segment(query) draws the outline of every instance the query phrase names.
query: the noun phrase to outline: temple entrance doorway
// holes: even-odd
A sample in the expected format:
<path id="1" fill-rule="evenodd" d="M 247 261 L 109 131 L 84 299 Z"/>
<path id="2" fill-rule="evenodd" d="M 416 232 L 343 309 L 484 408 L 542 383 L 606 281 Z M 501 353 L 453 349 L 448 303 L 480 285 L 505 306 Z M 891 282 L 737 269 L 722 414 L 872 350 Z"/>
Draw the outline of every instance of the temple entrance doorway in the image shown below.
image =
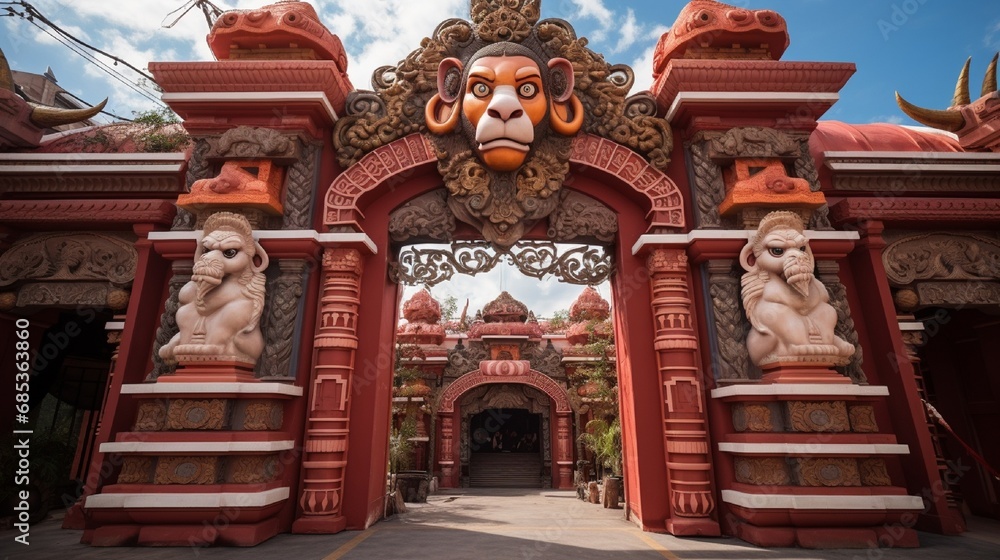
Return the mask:
<path id="1" fill-rule="evenodd" d="M 542 486 L 541 421 L 542 415 L 519 408 L 491 408 L 471 416 L 468 423 L 469 435 L 469 470 L 468 479 L 470 487 L 492 488 L 538 488 Z"/>

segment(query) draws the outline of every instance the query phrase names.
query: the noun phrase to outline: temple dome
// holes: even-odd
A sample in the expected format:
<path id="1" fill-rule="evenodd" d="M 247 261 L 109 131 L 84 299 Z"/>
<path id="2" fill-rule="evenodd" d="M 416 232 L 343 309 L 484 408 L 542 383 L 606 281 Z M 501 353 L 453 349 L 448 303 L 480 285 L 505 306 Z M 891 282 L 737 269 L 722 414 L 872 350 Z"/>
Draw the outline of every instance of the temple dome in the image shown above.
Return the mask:
<path id="1" fill-rule="evenodd" d="M 441 310 L 440 305 L 432 296 L 428 290 L 424 289 L 417 292 L 416 294 L 403 304 L 402 312 L 405 319 L 411 323 L 420 323 L 435 324 L 441 319 Z"/>
<path id="2" fill-rule="evenodd" d="M 498 297 L 484 306 L 483 311 L 483 320 L 487 323 L 524 323 L 528 320 L 529 311 L 526 305 L 512 297 L 507 291 L 503 291 Z"/>
<path id="3" fill-rule="evenodd" d="M 588 286 L 584 290 L 572 304 L 569 311 L 569 319 L 575 322 L 596 320 L 594 321 L 604 321 L 610 317 L 610 305 L 608 301 L 603 298 L 595 288 Z"/>

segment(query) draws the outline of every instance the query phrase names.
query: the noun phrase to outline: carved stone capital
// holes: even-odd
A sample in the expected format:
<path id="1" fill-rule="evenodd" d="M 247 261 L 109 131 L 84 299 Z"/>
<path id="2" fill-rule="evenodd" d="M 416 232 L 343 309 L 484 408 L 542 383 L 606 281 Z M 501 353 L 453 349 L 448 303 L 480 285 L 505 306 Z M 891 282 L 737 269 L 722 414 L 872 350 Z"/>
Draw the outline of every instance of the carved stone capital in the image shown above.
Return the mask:
<path id="1" fill-rule="evenodd" d="M 653 273 L 683 273 L 687 271 L 688 265 L 688 258 L 685 252 L 679 249 L 655 249 L 647 259 L 647 267 Z"/>
<path id="2" fill-rule="evenodd" d="M 289 165 L 298 160 L 301 156 L 300 144 L 295 136 L 290 136 L 273 129 L 244 126 L 239 126 L 228 130 L 219 137 L 206 138 L 208 146 L 206 157 L 211 160 L 266 158 L 271 160 L 278 164 Z"/>
<path id="3" fill-rule="evenodd" d="M 322 264 L 325 271 L 332 273 L 346 273 L 360 276 L 363 270 L 362 258 L 360 252 L 355 249 L 329 249 L 324 250 Z"/>

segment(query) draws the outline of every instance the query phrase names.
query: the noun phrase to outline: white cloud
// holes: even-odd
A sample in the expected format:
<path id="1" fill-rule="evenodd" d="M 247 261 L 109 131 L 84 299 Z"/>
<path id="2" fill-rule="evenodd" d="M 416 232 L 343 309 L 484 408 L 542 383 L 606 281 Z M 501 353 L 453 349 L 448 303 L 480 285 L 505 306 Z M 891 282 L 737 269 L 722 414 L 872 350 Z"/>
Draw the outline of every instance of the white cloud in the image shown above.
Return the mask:
<path id="1" fill-rule="evenodd" d="M 879 115 L 872 118 L 869 122 L 872 123 L 885 123 L 898 125 L 902 124 L 906 121 L 902 116 L 898 115 Z"/>
<path id="2" fill-rule="evenodd" d="M 636 92 L 648 90 L 652 86 L 653 56 L 656 44 L 660 37 L 669 30 L 669 27 L 658 25 L 646 33 L 644 39 L 650 44 L 631 64 L 635 74 L 635 82 L 632 91 Z"/>
<path id="3" fill-rule="evenodd" d="M 622 23 L 619 29 L 621 35 L 616 45 L 609 51 L 614 54 L 622 52 L 630 48 L 636 40 L 641 28 L 637 23 L 634 11 L 628 8 L 624 23 Z"/>

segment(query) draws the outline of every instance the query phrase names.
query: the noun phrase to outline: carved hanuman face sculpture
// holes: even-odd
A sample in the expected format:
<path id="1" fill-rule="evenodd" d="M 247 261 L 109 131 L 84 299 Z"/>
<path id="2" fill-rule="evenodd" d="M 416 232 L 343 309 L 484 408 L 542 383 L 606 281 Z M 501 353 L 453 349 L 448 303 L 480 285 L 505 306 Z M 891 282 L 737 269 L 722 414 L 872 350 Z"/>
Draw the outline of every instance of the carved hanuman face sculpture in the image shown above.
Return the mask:
<path id="1" fill-rule="evenodd" d="M 523 45 L 507 42 L 488 44 L 464 61 L 454 58 L 444 58 L 437 69 L 438 92 L 426 103 L 425 114 L 428 130 L 448 143 L 448 156 L 439 166 L 451 195 L 449 205 L 460 219 L 481 227 L 486 239 L 504 247 L 513 244 L 534 221 L 549 215 L 558 200 L 551 196 L 559 190 L 568 168 L 568 143 L 562 148 L 553 144 L 554 138 L 573 136 L 581 129 L 584 117 L 582 104 L 574 92 L 573 66 L 567 59 L 558 57 L 543 62 L 537 53 Z"/>
<path id="2" fill-rule="evenodd" d="M 268 265 L 268 258 L 262 247 L 253 239 L 250 226 L 244 216 L 223 212 L 212 215 L 205 223 L 203 239 L 196 252 L 191 281 L 181 289 L 178 296 L 180 305 L 176 315 L 179 332 L 158 353 L 167 362 L 185 361 L 232 360 L 254 364 L 263 351 L 264 341 L 258 327 L 265 296 L 265 279 L 263 271 Z"/>
<path id="3" fill-rule="evenodd" d="M 837 312 L 829 303 L 829 295 L 825 286 L 813 275 L 814 259 L 800 218 L 792 212 L 771 212 L 762 220 L 756 233 L 741 252 L 740 261 L 747 273 L 742 278 L 744 307 L 753 328 L 747 338 L 749 354 L 754 363 L 761 366 L 776 362 L 827 362 L 839 365 L 845 364 L 854 352 L 854 347 L 834 334 L 837 321 Z"/>

